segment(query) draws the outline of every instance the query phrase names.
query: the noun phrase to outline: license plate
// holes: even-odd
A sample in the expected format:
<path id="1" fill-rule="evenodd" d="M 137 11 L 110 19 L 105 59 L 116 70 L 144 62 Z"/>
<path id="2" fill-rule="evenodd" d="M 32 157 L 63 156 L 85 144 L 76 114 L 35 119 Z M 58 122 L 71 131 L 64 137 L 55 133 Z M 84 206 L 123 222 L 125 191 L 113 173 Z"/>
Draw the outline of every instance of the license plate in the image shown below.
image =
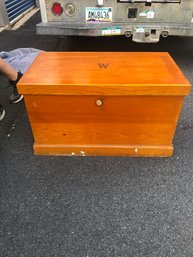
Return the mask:
<path id="1" fill-rule="evenodd" d="M 87 7 L 86 10 L 86 22 L 111 22 L 112 20 L 112 8 L 110 7 L 103 7 L 99 8 L 91 7 Z"/>

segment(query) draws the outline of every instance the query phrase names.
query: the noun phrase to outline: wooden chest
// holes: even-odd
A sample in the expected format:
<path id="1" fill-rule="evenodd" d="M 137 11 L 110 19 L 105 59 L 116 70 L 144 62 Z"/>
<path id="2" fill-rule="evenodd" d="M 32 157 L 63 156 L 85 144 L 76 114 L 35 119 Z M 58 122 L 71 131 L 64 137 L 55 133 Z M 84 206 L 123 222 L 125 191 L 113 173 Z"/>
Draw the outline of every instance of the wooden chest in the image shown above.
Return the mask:
<path id="1" fill-rule="evenodd" d="M 103 52 L 44 52 L 39 55 L 18 84 L 19 93 L 24 95 L 27 109 L 34 137 L 34 153 L 45 155 L 117 155 L 140 156 L 171 156 L 173 152 L 172 142 L 184 97 L 189 94 L 191 86 L 168 53 Z"/>

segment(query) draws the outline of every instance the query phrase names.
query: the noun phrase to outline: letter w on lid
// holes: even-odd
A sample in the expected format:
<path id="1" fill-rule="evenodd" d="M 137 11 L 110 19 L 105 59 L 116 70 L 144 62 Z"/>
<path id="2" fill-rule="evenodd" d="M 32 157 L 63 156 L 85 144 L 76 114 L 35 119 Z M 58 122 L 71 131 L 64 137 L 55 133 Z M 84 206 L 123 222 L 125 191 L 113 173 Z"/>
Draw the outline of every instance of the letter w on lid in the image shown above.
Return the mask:
<path id="1" fill-rule="evenodd" d="M 98 64 L 100 69 L 104 69 L 102 68 L 106 69 L 108 67 L 108 63 L 104 64 L 106 63 L 100 63 Z"/>

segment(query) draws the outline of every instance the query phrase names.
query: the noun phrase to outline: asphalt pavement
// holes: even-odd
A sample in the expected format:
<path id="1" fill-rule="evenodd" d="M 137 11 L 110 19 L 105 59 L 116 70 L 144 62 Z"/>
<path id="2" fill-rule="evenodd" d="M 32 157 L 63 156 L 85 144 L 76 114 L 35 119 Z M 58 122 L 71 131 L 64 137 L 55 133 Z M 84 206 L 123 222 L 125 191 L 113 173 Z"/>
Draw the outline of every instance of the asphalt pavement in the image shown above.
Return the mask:
<path id="1" fill-rule="evenodd" d="M 119 157 L 73 157 L 35 156 L 32 149 L 33 138 L 24 103 L 13 105 L 8 104 L 8 98 L 11 92 L 6 79 L 0 78 L 0 101 L 6 109 L 6 117 L 0 124 L 0 257 L 135 257 L 193 257 L 193 94 L 185 98 L 174 139 L 174 155 L 170 158 L 141 158 Z M 109 37 L 97 38 L 75 37 L 36 36 L 35 25 L 41 20 L 38 12 L 25 24 L 16 31 L 3 31 L 0 35 L 0 50 L 6 51 L 21 47 L 32 47 L 48 51 L 168 51 L 193 85 L 193 38 L 168 37 L 155 44 L 138 44 L 125 37 Z"/>

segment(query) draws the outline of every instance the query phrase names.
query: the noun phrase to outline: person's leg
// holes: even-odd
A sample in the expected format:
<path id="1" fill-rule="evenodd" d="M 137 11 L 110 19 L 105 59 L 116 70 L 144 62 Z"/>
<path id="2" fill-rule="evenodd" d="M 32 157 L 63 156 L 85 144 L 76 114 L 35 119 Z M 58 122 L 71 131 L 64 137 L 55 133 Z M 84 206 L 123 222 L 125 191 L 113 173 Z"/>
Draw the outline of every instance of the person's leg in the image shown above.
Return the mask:
<path id="1" fill-rule="evenodd" d="M 8 78 L 10 83 L 13 87 L 13 93 L 10 97 L 9 101 L 11 102 L 9 103 L 16 103 L 20 102 L 23 98 L 23 95 L 19 95 L 16 87 L 18 82 L 22 76 L 23 74 L 20 72 L 18 72 L 14 69 L 8 64 L 0 57 L 0 72 Z"/>
<path id="2" fill-rule="evenodd" d="M 4 75 L 10 80 L 15 81 L 17 79 L 18 75 L 17 71 L 14 69 L 8 64 L 0 57 L 0 72 Z"/>
<path id="3" fill-rule="evenodd" d="M 15 80 L 9 80 L 10 83 L 13 87 L 13 94 L 10 96 L 9 101 L 9 102 L 14 104 L 19 102 L 23 99 L 23 95 L 18 94 L 17 85 L 18 81 L 20 80 L 23 75 L 21 72 L 18 72 L 17 75 L 17 79 Z"/>

